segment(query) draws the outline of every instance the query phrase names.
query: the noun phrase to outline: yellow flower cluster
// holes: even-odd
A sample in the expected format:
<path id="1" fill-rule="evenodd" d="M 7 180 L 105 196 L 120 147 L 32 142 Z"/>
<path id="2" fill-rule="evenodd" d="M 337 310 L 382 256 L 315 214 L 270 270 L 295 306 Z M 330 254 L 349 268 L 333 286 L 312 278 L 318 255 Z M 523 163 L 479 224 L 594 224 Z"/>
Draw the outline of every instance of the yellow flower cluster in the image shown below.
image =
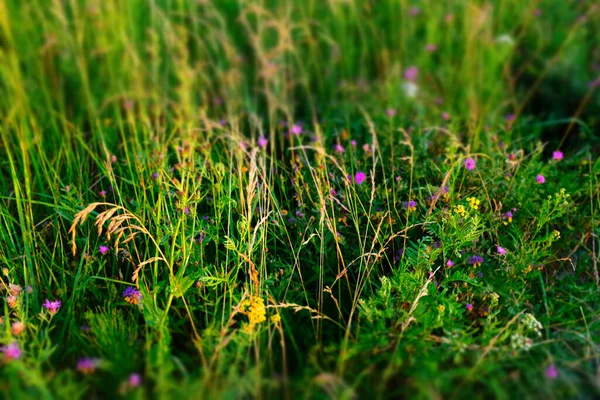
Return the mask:
<path id="1" fill-rule="evenodd" d="M 458 205 L 454 207 L 454 212 L 462 217 L 464 217 L 467 215 L 467 211 L 463 205 Z"/>
<path id="2" fill-rule="evenodd" d="M 240 311 L 247 315 L 249 319 L 249 330 L 252 330 L 253 327 L 258 324 L 266 321 L 266 309 L 264 304 L 264 300 L 259 297 L 255 296 L 245 300 L 241 304 Z"/>
<path id="3" fill-rule="evenodd" d="M 478 209 L 481 202 L 481 201 L 476 198 L 472 197 L 468 197 L 467 200 L 471 208 L 476 210 Z"/>

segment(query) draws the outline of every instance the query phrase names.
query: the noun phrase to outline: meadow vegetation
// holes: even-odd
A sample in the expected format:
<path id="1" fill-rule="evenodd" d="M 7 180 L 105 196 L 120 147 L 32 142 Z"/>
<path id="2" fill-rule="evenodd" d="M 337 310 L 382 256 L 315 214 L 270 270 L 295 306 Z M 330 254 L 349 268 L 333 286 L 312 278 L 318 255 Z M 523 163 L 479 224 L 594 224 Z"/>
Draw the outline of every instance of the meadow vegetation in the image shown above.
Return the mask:
<path id="1" fill-rule="evenodd" d="M 593 1 L 537 0 L 294 0 L 0 0 L 0 391 L 5 398 L 545 398 L 592 398 L 600 393 L 599 241 L 600 229 L 600 7 Z"/>

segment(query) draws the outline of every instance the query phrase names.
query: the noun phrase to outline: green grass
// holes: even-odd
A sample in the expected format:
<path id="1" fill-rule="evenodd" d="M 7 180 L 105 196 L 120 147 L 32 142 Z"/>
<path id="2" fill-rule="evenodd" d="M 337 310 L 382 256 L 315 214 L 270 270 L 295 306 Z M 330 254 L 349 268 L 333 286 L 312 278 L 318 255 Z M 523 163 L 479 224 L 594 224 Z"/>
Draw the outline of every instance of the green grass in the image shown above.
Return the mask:
<path id="1" fill-rule="evenodd" d="M 2 296 L 0 390 L 6 398 L 516 398 L 591 398 L 599 394 L 600 342 L 598 251 L 600 193 L 599 124 L 600 9 L 591 1 L 498 1 L 228 0 L 26 1 L 0 0 L 0 289 Z M 41 305 L 46 299 L 63 301 L 55 315 Z M 123 297 L 126 288 L 140 290 L 141 297 Z M 142 385 L 128 383 L 133 373 L 141 375 Z M 468 262 L 472 256 L 484 257 L 479 267 Z M 473 171 L 464 166 L 468 157 L 477 161 Z M 91 358 L 92 369 L 78 364 L 83 358 Z M 564 152 L 564 160 L 552 160 L 555 150 Z M 293 125 L 303 127 L 300 135 L 290 134 Z M 21 357 L 10 359 L 16 345 Z M 416 78 L 406 76 L 416 66 Z"/>

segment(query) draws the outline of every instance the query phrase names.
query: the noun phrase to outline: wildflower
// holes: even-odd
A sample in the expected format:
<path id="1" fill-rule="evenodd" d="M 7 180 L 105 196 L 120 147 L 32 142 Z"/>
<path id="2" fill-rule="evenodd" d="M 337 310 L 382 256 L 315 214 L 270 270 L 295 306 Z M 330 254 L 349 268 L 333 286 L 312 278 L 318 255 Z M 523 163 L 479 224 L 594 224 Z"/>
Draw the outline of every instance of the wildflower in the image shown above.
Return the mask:
<path id="1" fill-rule="evenodd" d="M 415 211 L 416 209 L 416 205 L 417 205 L 415 201 L 413 200 L 411 200 L 405 203 L 405 207 L 407 208 L 409 212 Z"/>
<path id="2" fill-rule="evenodd" d="M 444 314 L 445 310 L 445 306 L 443 305 L 438 305 L 437 309 L 440 314 Z"/>
<path id="3" fill-rule="evenodd" d="M 293 135 L 300 135 L 303 133 L 303 129 L 301 125 L 295 124 L 291 127 L 290 132 Z"/>
<path id="4" fill-rule="evenodd" d="M 505 34 L 500 35 L 496 38 L 496 42 L 500 44 L 512 46 L 514 43 L 514 39 L 510 35 L 505 33 Z"/>
<path id="5" fill-rule="evenodd" d="M 22 289 L 19 285 L 9 284 L 8 287 L 9 291 L 12 296 L 19 296 L 21 293 Z"/>
<path id="6" fill-rule="evenodd" d="M 418 75 L 418 69 L 416 66 L 412 66 L 408 68 L 407 68 L 404 73 L 404 78 L 408 81 L 414 82 L 416 79 Z"/>
<path id="7" fill-rule="evenodd" d="M 418 87 L 414 82 L 411 81 L 407 81 L 402 83 L 401 88 L 406 96 L 410 98 L 412 98 L 416 97 L 419 88 Z"/>
<path id="8" fill-rule="evenodd" d="M 125 300 L 128 303 L 136 305 L 139 304 L 142 299 L 142 295 L 140 291 L 135 288 L 131 286 L 129 286 L 123 291 L 122 296 Z"/>
<path id="9" fill-rule="evenodd" d="M 370 145 L 367 143 L 365 143 L 362 147 L 363 151 L 366 153 L 370 153 L 371 151 Z"/>
<path id="10" fill-rule="evenodd" d="M 468 158 L 464 160 L 464 165 L 466 169 L 470 171 L 476 168 L 476 161 L 472 158 Z"/>
<path id="11" fill-rule="evenodd" d="M 101 190 L 99 193 L 100 196 L 104 198 L 105 196 L 106 198 L 107 192 L 106 190 L 105 190 Z"/>
<path id="12" fill-rule="evenodd" d="M 258 140 L 258 144 L 261 148 L 265 149 L 267 147 L 268 143 L 268 139 L 263 136 L 260 136 Z"/>
<path id="13" fill-rule="evenodd" d="M 156 180 L 157 179 L 159 178 L 159 173 L 157 172 L 155 172 L 152 174 L 152 178 Z"/>
<path id="14" fill-rule="evenodd" d="M 8 268 L 4 268 L 3 267 L 2 272 L 4 276 L 8 276 L 9 274 L 9 272 Z"/>
<path id="15" fill-rule="evenodd" d="M 448 261 L 447 259 L 446 266 L 446 267 L 450 268 L 455 265 L 454 264 L 454 263 L 450 258 Z"/>
<path id="16" fill-rule="evenodd" d="M 563 153 L 563 152 L 557 150 L 553 152 L 553 160 L 558 161 L 562 160 L 564 156 Z"/>
<path id="17" fill-rule="evenodd" d="M 128 379 L 128 383 L 130 387 L 134 388 L 140 386 L 142 382 L 142 380 L 141 376 L 137 373 L 131 373 Z"/>
<path id="18" fill-rule="evenodd" d="M 272 322 L 276 324 L 277 323 L 281 321 L 281 318 L 279 314 L 276 314 L 272 315 L 270 319 L 271 321 Z"/>
<path id="19" fill-rule="evenodd" d="M 444 121 L 447 121 L 451 119 L 449 118 L 451 118 L 449 113 L 447 112 L 442 112 L 441 117 Z"/>
<path id="20" fill-rule="evenodd" d="M 549 379 L 556 379 L 558 375 L 558 371 L 555 365 L 556 364 L 551 364 L 546 368 L 545 372 L 545 376 Z"/>
<path id="21" fill-rule="evenodd" d="M 470 197 L 466 199 L 472 209 L 476 210 L 479 209 L 479 204 L 480 206 L 481 201 L 476 198 L 472 197 Z"/>
<path id="22" fill-rule="evenodd" d="M 82 358 L 77 361 L 76 366 L 77 371 L 78 371 L 85 375 L 93 374 L 96 370 L 100 361 L 99 359 L 95 358 L 89 358 L 85 357 L 87 358 Z"/>
<path id="23" fill-rule="evenodd" d="M 437 45 L 430 43 L 425 46 L 425 51 L 429 53 L 435 53 L 433 52 L 437 51 Z"/>
<path id="24" fill-rule="evenodd" d="M 99 252 L 103 255 L 105 255 L 110 249 L 110 247 L 105 245 L 101 245 L 100 247 L 99 245 Z"/>
<path id="25" fill-rule="evenodd" d="M 366 177 L 366 174 L 363 172 L 360 171 L 356 173 L 354 179 L 355 177 L 355 180 L 356 184 L 360 185 L 361 184 L 365 181 Z"/>
<path id="26" fill-rule="evenodd" d="M 45 299 L 47 300 L 43 303 L 43 307 L 47 309 L 51 315 L 53 315 L 57 313 L 60 308 L 62 304 L 60 300 L 52 301 Z"/>
<path id="27" fill-rule="evenodd" d="M 6 300 L 9 307 L 9 308 L 13 309 L 17 307 L 18 307 L 18 300 L 16 296 L 12 295 L 11 295 L 6 298 Z"/>
<path id="28" fill-rule="evenodd" d="M 467 303 L 466 305 L 466 309 L 468 312 L 472 311 L 473 305 L 471 303 Z"/>
<path id="29" fill-rule="evenodd" d="M 338 152 L 339 153 L 344 153 L 345 151 L 344 147 L 342 146 L 338 143 L 335 143 L 333 147 L 334 151 Z"/>
<path id="30" fill-rule="evenodd" d="M 28 294 L 32 294 L 33 292 L 33 288 L 30 286 L 28 286 L 27 289 Z"/>
<path id="31" fill-rule="evenodd" d="M 19 321 L 15 321 L 11 326 L 11 332 L 14 336 L 18 336 L 23 332 L 25 328 L 25 324 L 23 322 Z"/>
<path id="32" fill-rule="evenodd" d="M 240 306 L 240 311 L 248 316 L 249 322 L 248 330 L 251 331 L 255 325 L 259 324 L 266 321 L 266 309 L 264 304 L 264 300 L 260 297 L 256 296 L 255 297 L 249 298 L 243 301 Z"/>
<path id="33" fill-rule="evenodd" d="M 351 140 L 351 142 L 350 142 L 352 147 L 355 148 L 356 148 L 357 144 L 356 140 Z"/>
<path id="34" fill-rule="evenodd" d="M 507 212 L 503 214 L 503 218 L 509 222 L 508 223 L 511 223 L 513 218 L 513 211 L 517 210 L 515 209 L 512 211 L 507 211 Z M 504 222 L 504 225 L 508 225 L 507 224 L 507 222 Z"/>
<path id="35" fill-rule="evenodd" d="M 454 212 L 459 215 L 459 216 L 464 217 L 467 215 L 467 212 L 464 206 L 462 205 L 459 205 L 455 206 Z"/>
<path id="36" fill-rule="evenodd" d="M 497 246 L 497 250 L 498 254 L 503 255 L 507 254 L 506 253 L 506 250 L 502 247 L 498 245 Z"/>
<path id="37" fill-rule="evenodd" d="M 539 174 L 536 176 L 536 180 L 538 184 L 544 184 L 545 182 L 545 177 L 543 175 Z"/>
<path id="38" fill-rule="evenodd" d="M 396 115 L 396 110 L 391 108 L 388 108 L 386 111 L 386 115 L 390 117 L 392 117 Z"/>
<path id="39" fill-rule="evenodd" d="M 468 259 L 468 264 L 469 262 L 472 266 L 473 264 L 473 268 L 476 268 L 482 264 L 484 260 L 483 257 L 476 255 L 474 255 Z"/>
<path id="40" fill-rule="evenodd" d="M 14 342 L 12 342 L 12 343 L 6 346 L 1 347 L 0 350 L 3 354 L 4 363 L 5 362 L 7 362 L 21 358 L 22 352 L 20 348 L 19 347 L 18 343 Z"/>

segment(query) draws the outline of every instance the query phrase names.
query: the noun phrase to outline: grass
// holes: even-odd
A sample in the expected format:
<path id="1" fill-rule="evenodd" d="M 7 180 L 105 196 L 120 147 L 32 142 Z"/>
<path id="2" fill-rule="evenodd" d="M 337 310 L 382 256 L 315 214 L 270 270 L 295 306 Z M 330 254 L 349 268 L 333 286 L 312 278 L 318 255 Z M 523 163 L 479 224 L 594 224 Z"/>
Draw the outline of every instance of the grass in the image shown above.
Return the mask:
<path id="1" fill-rule="evenodd" d="M 2 303 L 0 387 L 7 398 L 406 398 L 592 398 L 600 392 L 598 239 L 600 196 L 598 55 L 600 10 L 592 1 L 494 1 L 230 0 L 26 1 L 0 0 L 0 255 Z"/>

